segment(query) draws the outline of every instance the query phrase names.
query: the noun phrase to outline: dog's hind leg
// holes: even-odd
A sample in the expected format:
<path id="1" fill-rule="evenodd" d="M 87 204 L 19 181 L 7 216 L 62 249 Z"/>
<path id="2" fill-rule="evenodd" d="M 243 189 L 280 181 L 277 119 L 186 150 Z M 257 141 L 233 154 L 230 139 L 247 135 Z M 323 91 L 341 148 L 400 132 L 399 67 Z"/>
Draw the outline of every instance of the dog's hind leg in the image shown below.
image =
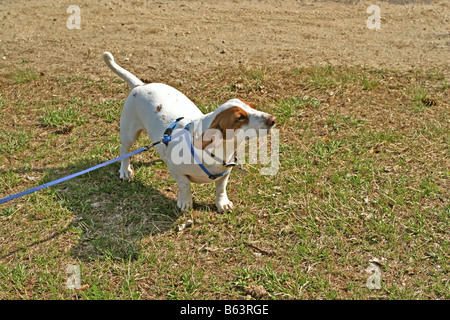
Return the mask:
<path id="1" fill-rule="evenodd" d="M 133 144 L 139 136 L 143 129 L 135 126 L 124 126 L 123 129 L 121 125 L 120 141 L 121 139 L 120 155 L 123 155 L 129 152 Z M 119 175 L 120 179 L 125 180 L 131 180 L 133 176 L 133 171 L 130 162 L 130 156 L 121 161 L 121 166 L 119 171 Z"/>

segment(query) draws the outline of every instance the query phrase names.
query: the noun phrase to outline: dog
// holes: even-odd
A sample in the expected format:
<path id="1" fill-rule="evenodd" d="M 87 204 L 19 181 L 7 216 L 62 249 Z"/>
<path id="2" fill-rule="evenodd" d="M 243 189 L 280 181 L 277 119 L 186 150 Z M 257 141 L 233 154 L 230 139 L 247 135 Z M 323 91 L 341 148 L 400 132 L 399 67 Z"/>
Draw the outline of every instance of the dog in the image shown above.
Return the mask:
<path id="1" fill-rule="evenodd" d="M 219 213 L 233 209 L 233 204 L 228 198 L 226 189 L 236 150 L 240 143 L 236 132 L 241 132 L 248 138 L 265 134 L 276 124 L 276 117 L 272 115 L 256 110 L 254 104 L 241 99 L 232 99 L 224 103 L 211 113 L 203 114 L 193 102 L 178 90 L 168 85 L 160 83 L 145 84 L 131 73 L 118 65 L 110 52 L 103 52 L 103 58 L 107 66 L 128 84 L 131 91 L 124 104 L 120 120 L 120 155 L 127 154 L 140 133 L 145 130 L 152 142 L 160 141 L 170 126 L 174 127 L 169 130 L 173 139 L 156 145 L 156 149 L 178 186 L 177 207 L 183 211 L 191 209 L 193 205 L 191 190 L 191 183 L 204 183 L 215 182 L 216 188 L 216 206 Z M 121 180 L 130 180 L 134 174 L 130 164 L 130 158 L 125 158 L 121 163 L 119 174 Z M 188 161 L 180 161 L 180 150 L 183 150 L 183 159 Z"/>

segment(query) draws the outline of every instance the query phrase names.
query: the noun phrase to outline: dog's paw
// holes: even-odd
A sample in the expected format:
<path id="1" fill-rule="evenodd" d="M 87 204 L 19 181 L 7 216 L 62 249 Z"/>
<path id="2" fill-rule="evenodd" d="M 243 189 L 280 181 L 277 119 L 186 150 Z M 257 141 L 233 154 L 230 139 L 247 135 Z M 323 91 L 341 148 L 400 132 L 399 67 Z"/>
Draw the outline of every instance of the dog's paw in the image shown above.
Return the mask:
<path id="1" fill-rule="evenodd" d="M 193 203 L 192 199 L 178 199 L 177 201 L 177 205 L 180 210 L 182 211 L 186 211 L 193 208 Z"/>
<path id="2" fill-rule="evenodd" d="M 228 211 L 233 209 L 233 203 L 226 198 L 224 199 L 218 200 L 216 203 L 216 205 L 218 212 L 223 212 Z"/>
<path id="3" fill-rule="evenodd" d="M 127 169 L 121 168 L 119 171 L 119 176 L 121 180 L 126 181 L 130 181 L 133 177 L 134 173 L 130 166 L 129 165 Z"/>

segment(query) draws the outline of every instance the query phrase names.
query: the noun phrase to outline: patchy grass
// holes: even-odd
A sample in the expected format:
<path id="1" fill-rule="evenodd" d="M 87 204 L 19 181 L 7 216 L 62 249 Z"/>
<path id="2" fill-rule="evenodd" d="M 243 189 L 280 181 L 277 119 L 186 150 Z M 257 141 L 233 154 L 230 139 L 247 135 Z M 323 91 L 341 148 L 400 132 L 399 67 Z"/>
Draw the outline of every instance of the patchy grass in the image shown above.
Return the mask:
<path id="1" fill-rule="evenodd" d="M 239 96 L 255 103 L 258 108 L 278 117 L 280 168 L 275 176 L 260 175 L 262 164 L 245 164 L 246 175 L 233 171 L 227 193 L 236 206 L 233 211 L 222 214 L 215 213 L 213 185 L 193 185 L 194 209 L 181 215 L 176 208 L 176 184 L 154 150 L 133 157 L 135 176 L 133 182 L 123 183 L 117 177 L 117 163 L 2 205 L 0 211 L 0 299 L 377 299 L 450 299 L 449 260 L 450 229 L 449 180 L 448 79 L 438 70 L 409 73 L 370 69 L 323 66 L 279 71 L 266 68 L 246 66 L 233 70 L 220 70 L 183 80 L 184 86 L 175 78 L 172 84 L 184 92 L 205 112 L 210 112 L 227 99 Z M 125 84 L 116 80 L 91 80 L 80 75 L 53 78 L 31 69 L 20 69 L 1 79 L 0 96 L 0 197 L 42 184 L 116 157 L 119 153 L 119 118 L 123 103 L 129 91 Z M 66 288 L 68 265 L 80 266 L 81 288 L 76 290 Z M 368 289 L 366 282 L 370 275 L 366 270 L 374 263 L 381 273 L 381 289 Z M 191 227 L 178 232 L 178 226 L 188 219 L 194 221 Z M 135 146 L 149 144 L 148 138 L 143 134 Z M 424 98 L 437 100 L 437 105 L 423 104 Z M 254 294 L 251 288 L 262 289 L 263 295 Z"/>
<path id="2" fill-rule="evenodd" d="M 14 72 L 12 79 L 15 83 L 19 84 L 23 84 L 38 80 L 39 76 L 37 72 L 35 70 L 28 68 L 24 68 L 26 69 L 19 69 Z"/>
<path id="3" fill-rule="evenodd" d="M 87 120 L 86 116 L 82 115 L 80 112 L 80 107 L 78 101 L 74 101 L 66 105 L 60 106 L 56 109 L 51 106 L 44 108 L 42 116 L 38 118 L 42 125 L 48 127 L 59 127 L 69 125 L 74 125 L 78 126 L 86 122 Z"/>

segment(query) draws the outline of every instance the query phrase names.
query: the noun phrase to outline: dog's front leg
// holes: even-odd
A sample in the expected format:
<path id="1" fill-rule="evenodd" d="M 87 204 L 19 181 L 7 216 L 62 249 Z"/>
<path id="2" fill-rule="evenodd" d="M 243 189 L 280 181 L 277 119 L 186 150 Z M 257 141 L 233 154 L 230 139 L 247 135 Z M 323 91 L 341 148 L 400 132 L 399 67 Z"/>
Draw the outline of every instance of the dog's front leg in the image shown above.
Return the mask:
<path id="1" fill-rule="evenodd" d="M 193 203 L 191 191 L 191 183 L 188 178 L 187 178 L 183 176 L 175 176 L 173 175 L 176 182 L 177 182 L 178 188 L 177 206 L 182 210 L 180 211 L 186 211 L 192 208 L 193 207 Z"/>
<path id="2" fill-rule="evenodd" d="M 228 181 L 229 175 L 228 173 L 225 177 L 215 182 L 216 186 L 216 205 L 218 212 L 222 212 L 233 209 L 233 204 L 228 198 L 226 191 L 226 186 Z"/>

